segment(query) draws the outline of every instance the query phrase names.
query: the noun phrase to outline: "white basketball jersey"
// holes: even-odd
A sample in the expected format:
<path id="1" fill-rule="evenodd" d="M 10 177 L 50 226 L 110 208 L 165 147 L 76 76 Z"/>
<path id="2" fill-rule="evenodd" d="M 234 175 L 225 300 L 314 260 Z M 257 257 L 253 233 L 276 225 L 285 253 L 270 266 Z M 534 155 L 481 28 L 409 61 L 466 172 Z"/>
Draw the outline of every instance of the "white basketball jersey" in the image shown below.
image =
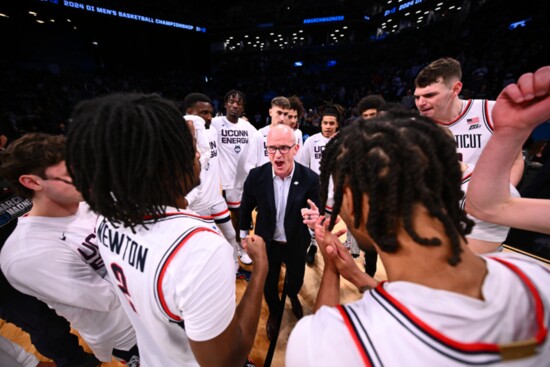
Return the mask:
<path id="1" fill-rule="evenodd" d="M 235 315 L 235 297 L 234 264 L 231 247 L 219 232 L 213 221 L 175 208 L 167 208 L 166 213 L 156 222 L 146 222 L 147 228 L 138 227 L 133 230 L 122 226 L 114 226 L 101 216 L 97 231 L 101 256 L 105 262 L 109 275 L 118 286 L 117 292 L 136 332 L 143 367 L 155 367 L 198 366 L 188 340 L 203 341 L 213 339 L 225 330 Z"/>
<path id="2" fill-rule="evenodd" d="M 494 254 L 485 258 L 488 271 L 482 287 L 484 301 L 447 291 L 439 290 L 404 281 L 386 282 L 365 294 L 361 300 L 345 306 L 323 307 L 314 314 L 299 321 L 289 339 L 286 358 L 286 367 L 359 366 L 496 366 L 533 367 L 546 366 L 550 360 L 550 339 L 547 334 L 549 321 L 550 273 L 543 265 L 525 257 L 512 254 Z"/>
<path id="3" fill-rule="evenodd" d="M 323 151 L 330 138 L 324 137 L 321 133 L 317 133 L 308 138 L 298 152 L 296 157 L 296 161 L 308 167 L 318 174 L 320 174 L 320 163 Z"/>
<path id="4" fill-rule="evenodd" d="M 457 151 L 462 154 L 462 161 L 466 163 L 475 165 L 482 151 L 493 132 L 493 126 L 491 116 L 492 109 L 496 101 L 482 100 L 462 100 L 463 105 L 462 112 L 458 118 L 449 123 L 437 122 L 441 125 L 450 129 L 455 138 L 457 146 Z"/>
<path id="5" fill-rule="evenodd" d="M 210 149 L 209 152 L 209 160 L 205 165 L 201 166 L 200 179 L 200 185 L 194 188 L 186 197 L 188 201 L 190 209 L 197 212 L 206 210 L 215 204 L 219 202 L 222 197 L 221 192 L 221 186 L 219 166 L 218 140 L 218 135 L 216 130 L 214 127 L 210 127 L 206 132 L 208 139 Z"/>
<path id="6" fill-rule="evenodd" d="M 217 130 L 218 134 L 218 144 L 220 175 L 223 189 L 238 189 L 242 187 L 246 178 L 245 164 L 251 142 L 254 135 L 258 130 L 246 120 L 239 118 L 236 124 L 231 123 L 225 116 L 212 118 L 211 126 Z"/>
<path id="7" fill-rule="evenodd" d="M 480 220 L 468 214 L 468 217 L 473 220 L 475 224 L 471 233 L 467 235 L 467 237 L 485 241 L 496 242 L 502 243 L 507 237 L 510 227 L 500 225 L 483 221 Z M 474 169 L 474 165 L 469 165 L 463 175 L 461 187 L 463 192 L 466 194 L 471 176 Z M 520 194 L 514 186 L 510 184 L 510 193 L 512 197 L 520 197 Z M 460 202 L 461 209 L 464 209 L 465 205 L 466 195 Z"/>

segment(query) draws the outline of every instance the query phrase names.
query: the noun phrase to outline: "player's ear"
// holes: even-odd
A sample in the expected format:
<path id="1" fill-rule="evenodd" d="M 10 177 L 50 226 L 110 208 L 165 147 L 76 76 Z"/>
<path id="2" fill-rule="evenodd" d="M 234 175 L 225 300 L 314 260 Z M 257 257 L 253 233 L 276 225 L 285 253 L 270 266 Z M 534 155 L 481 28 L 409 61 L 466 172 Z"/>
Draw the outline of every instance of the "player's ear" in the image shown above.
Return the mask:
<path id="1" fill-rule="evenodd" d="M 452 90 L 454 96 L 458 96 L 460 94 L 463 85 L 461 81 L 456 81 L 453 83 Z"/>
<path id="2" fill-rule="evenodd" d="M 31 174 L 27 174 L 25 175 L 21 175 L 19 178 L 19 183 L 26 188 L 35 191 L 39 191 L 41 190 L 43 186 L 42 184 L 42 180 L 39 176 Z"/>

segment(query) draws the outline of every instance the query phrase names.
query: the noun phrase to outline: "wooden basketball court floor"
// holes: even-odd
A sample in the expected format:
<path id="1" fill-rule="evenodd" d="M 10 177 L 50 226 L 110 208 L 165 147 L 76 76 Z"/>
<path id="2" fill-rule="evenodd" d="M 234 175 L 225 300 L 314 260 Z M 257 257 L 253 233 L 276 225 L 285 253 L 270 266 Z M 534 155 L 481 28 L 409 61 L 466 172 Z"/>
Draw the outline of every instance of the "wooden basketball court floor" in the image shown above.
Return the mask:
<path id="1" fill-rule="evenodd" d="M 303 286 L 299 294 L 299 298 L 302 304 L 305 315 L 312 315 L 324 265 L 322 255 L 318 252 L 314 266 L 306 268 Z M 271 366 L 276 367 L 284 366 L 286 346 L 290 333 L 297 321 L 291 310 L 290 302 L 287 298 L 276 347 Z M 266 324 L 269 314 L 267 306 L 264 299 L 260 319 L 254 344 L 250 355 L 257 367 L 262 367 L 269 347 L 269 343 L 266 333 Z M 35 354 L 40 361 L 51 361 L 39 354 L 31 343 L 28 334 L 12 324 L 0 320 L 0 335 L 5 337 L 19 344 L 29 352 Z M 361 295 L 352 284 L 342 279 L 340 294 L 342 303 L 348 303 L 359 299 Z M 379 258 L 375 276 L 376 280 L 385 280 L 387 275 Z M 247 282 L 242 279 L 237 279 L 237 301 L 239 301 L 246 288 Z M 101 367 L 124 367 L 119 363 L 114 361 L 110 363 L 103 363 Z M 282 290 L 284 278 L 284 267 L 283 265 L 278 289 Z M 363 269 L 363 254 L 355 260 L 358 266 Z M 522 252 L 506 246 L 504 251 Z M 337 228 L 343 228 L 343 222 L 339 222 Z M 242 266 L 246 269 L 252 270 L 252 266 Z M 549 265 L 548 260 L 537 258 Z M 86 350 L 90 351 L 81 339 L 82 344 Z M 340 239 L 345 240 L 345 235 Z"/>

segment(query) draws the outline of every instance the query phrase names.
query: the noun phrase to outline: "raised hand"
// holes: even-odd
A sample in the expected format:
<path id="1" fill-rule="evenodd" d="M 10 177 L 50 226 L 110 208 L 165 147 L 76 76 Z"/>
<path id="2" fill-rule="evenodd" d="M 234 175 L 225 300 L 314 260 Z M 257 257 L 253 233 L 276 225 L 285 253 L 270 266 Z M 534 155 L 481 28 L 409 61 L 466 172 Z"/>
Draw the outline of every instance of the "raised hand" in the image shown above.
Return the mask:
<path id="1" fill-rule="evenodd" d="M 492 115 L 495 131 L 510 129 L 530 131 L 541 123 L 550 119 L 550 66 L 545 66 L 532 73 L 528 73 L 524 74 L 519 78 L 517 83 L 508 85 L 500 94 L 492 111 Z"/>

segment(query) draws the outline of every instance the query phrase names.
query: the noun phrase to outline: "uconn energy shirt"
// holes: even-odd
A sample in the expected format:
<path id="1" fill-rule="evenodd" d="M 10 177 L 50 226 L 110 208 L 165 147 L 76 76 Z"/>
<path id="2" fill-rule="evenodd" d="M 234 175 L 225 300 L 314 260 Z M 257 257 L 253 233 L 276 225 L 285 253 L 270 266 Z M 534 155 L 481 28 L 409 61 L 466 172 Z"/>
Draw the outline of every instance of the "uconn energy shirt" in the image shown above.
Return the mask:
<path id="1" fill-rule="evenodd" d="M 318 174 L 320 174 L 320 163 L 323 152 L 327 143 L 329 142 L 330 138 L 324 137 L 321 133 L 317 133 L 306 140 L 303 145 L 298 152 L 296 159 L 297 162 L 308 167 Z"/>
<path id="2" fill-rule="evenodd" d="M 220 172 L 220 176 L 223 189 L 237 189 L 242 188 L 247 174 L 245 170 L 245 165 L 251 143 L 256 132 L 256 128 L 247 121 L 243 119 L 239 118 L 237 123 L 232 123 L 224 116 L 213 118 L 211 125 L 218 131 L 218 145 Z"/>

